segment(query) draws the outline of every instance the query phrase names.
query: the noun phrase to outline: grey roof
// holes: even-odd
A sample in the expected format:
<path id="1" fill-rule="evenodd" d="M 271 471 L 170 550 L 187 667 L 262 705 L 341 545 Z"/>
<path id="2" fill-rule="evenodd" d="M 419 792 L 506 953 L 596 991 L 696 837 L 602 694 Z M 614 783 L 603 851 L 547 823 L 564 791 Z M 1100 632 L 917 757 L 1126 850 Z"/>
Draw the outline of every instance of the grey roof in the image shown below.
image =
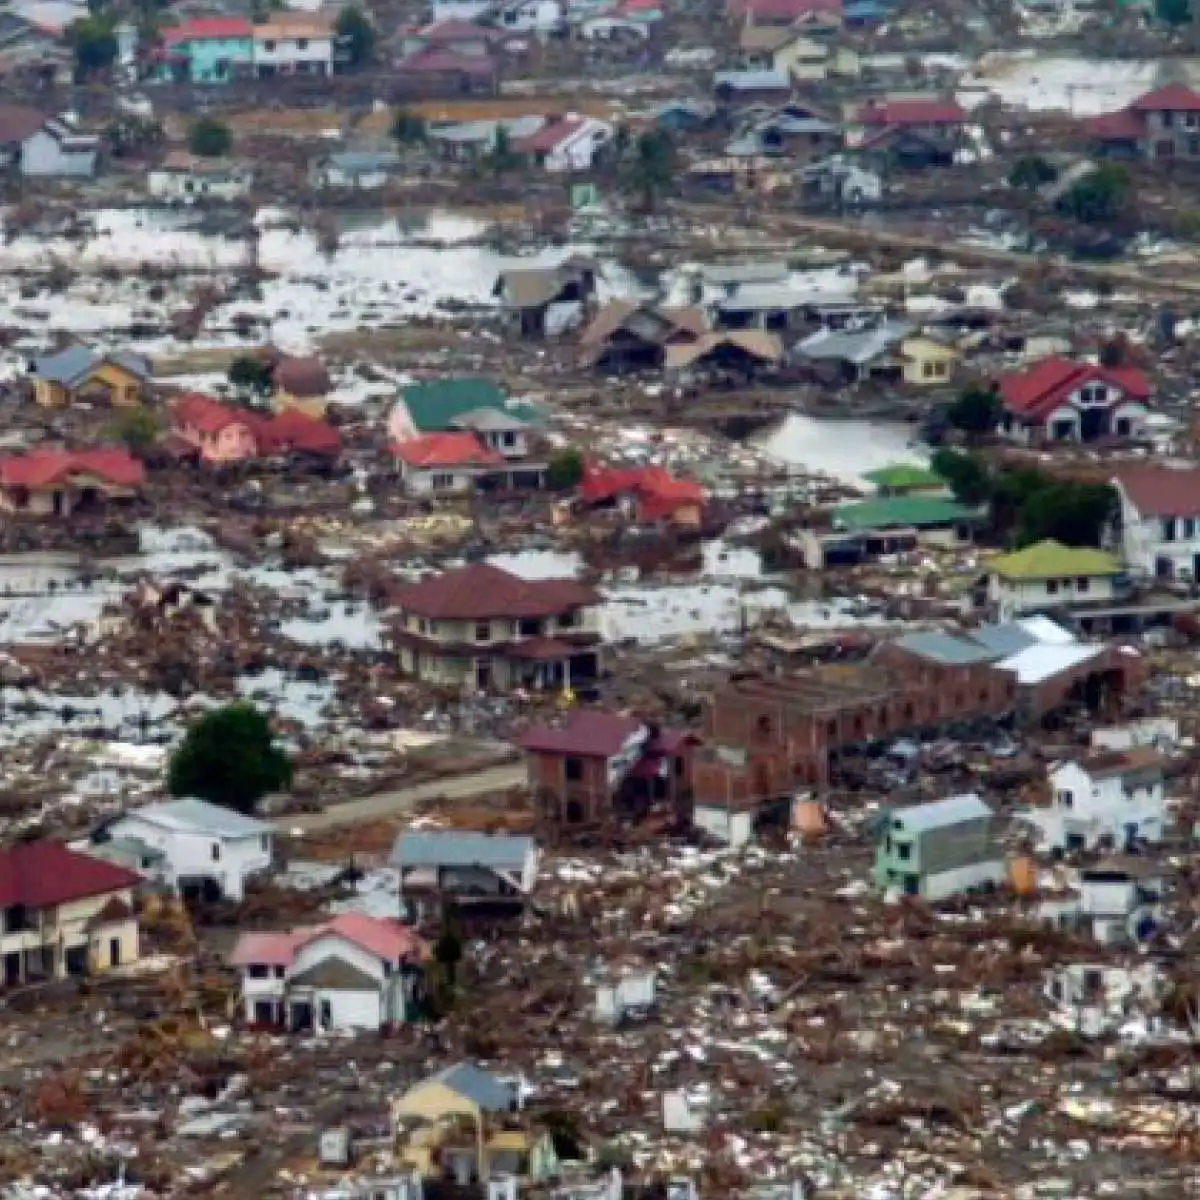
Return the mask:
<path id="1" fill-rule="evenodd" d="M 449 424 L 454 427 L 466 430 L 499 432 L 508 431 L 518 431 L 530 428 L 530 423 L 496 408 L 479 408 L 460 415 L 452 419 Z"/>
<path id="2" fill-rule="evenodd" d="M 768 69 L 749 69 L 745 70 L 732 70 L 716 72 L 714 76 L 714 87 L 726 87 L 735 91 L 745 91 L 790 90 L 791 78 L 787 72 Z"/>
<path id="3" fill-rule="evenodd" d="M 1013 623 L 986 625 L 970 632 L 971 639 L 986 648 L 995 658 L 1003 658 L 1017 653 L 1037 643 L 1038 639 L 1020 625 Z"/>
<path id="4" fill-rule="evenodd" d="M 991 817 L 993 812 L 976 793 L 966 793 L 938 801 L 903 809 L 893 810 L 890 815 L 893 826 L 898 822 L 905 833 L 916 833 Z"/>
<path id="5" fill-rule="evenodd" d="M 727 286 L 731 285 L 742 286 L 752 283 L 776 282 L 787 278 L 791 270 L 786 259 L 772 260 L 714 263 L 699 265 L 698 272 L 705 281 L 714 285 Z"/>
<path id="6" fill-rule="evenodd" d="M 535 846 L 534 840 L 529 836 L 492 835 L 475 832 L 445 831 L 406 831 L 399 834 L 393 848 L 392 861 L 400 867 L 463 867 L 472 866 L 522 871 Z"/>
<path id="7" fill-rule="evenodd" d="M 970 640 L 939 631 L 920 631 L 900 636 L 894 644 L 900 648 L 921 657 L 942 663 L 957 665 L 986 662 L 996 656 Z"/>
<path id="8" fill-rule="evenodd" d="M 272 832 L 274 827 L 269 823 L 195 797 L 187 797 L 131 810 L 122 816 L 129 818 L 137 818 L 162 828 L 179 832 L 199 832 L 212 836 L 236 839 Z"/>
<path id="9" fill-rule="evenodd" d="M 165 852 L 136 837 L 117 837 L 108 841 L 90 844 L 86 850 L 89 856 L 136 869 L 144 863 L 161 864 L 166 860 Z"/>
<path id="10" fill-rule="evenodd" d="M 401 164 L 401 156 L 395 151 L 345 151 L 330 154 L 327 161 L 329 166 L 348 174 L 364 173 L 395 168 Z"/>
<path id="11" fill-rule="evenodd" d="M 436 126 L 428 130 L 428 137 L 433 140 L 466 144 L 489 144 L 495 141 L 497 130 L 502 127 L 511 139 L 515 140 L 535 134 L 546 124 L 546 117 L 534 115 L 505 120 L 486 119 L 466 122 L 456 122 Z"/>
<path id="12" fill-rule="evenodd" d="M 514 1099 L 513 1089 L 492 1075 L 469 1063 L 460 1063 L 442 1070 L 424 1082 L 439 1082 L 472 1102 L 482 1110 L 488 1112 L 504 1112 L 511 1109 Z"/>
<path id="13" fill-rule="evenodd" d="M 723 312 L 739 312 L 779 310 L 794 310 L 821 302 L 828 294 L 811 288 L 803 290 L 784 284 L 770 283 L 740 285 L 732 296 L 722 298 L 716 302 L 716 307 Z"/>
<path id="14" fill-rule="evenodd" d="M 107 359 L 144 378 L 148 378 L 150 374 L 148 362 L 136 355 L 120 351 L 106 356 L 81 345 L 74 345 L 54 354 L 34 359 L 33 374 L 38 378 L 69 386 L 83 379 L 97 364 Z"/>
<path id="15" fill-rule="evenodd" d="M 852 332 L 820 331 L 801 341 L 795 348 L 798 354 L 808 359 L 844 361 L 860 365 L 871 361 L 914 332 L 915 328 L 911 323 L 898 320 L 887 320 L 867 330 Z"/>
<path id="16" fill-rule="evenodd" d="M 755 127 L 759 133 L 774 130 L 785 135 L 798 135 L 836 133 L 838 129 L 837 125 L 827 119 L 811 116 L 800 117 L 784 113 L 764 120 Z"/>

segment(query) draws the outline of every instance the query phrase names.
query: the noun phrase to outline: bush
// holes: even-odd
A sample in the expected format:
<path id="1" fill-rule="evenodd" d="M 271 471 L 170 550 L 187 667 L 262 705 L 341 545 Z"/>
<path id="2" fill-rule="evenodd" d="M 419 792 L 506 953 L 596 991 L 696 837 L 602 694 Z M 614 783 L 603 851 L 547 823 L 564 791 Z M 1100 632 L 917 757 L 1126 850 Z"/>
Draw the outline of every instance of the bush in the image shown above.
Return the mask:
<path id="1" fill-rule="evenodd" d="M 189 130 L 187 143 L 189 151 L 193 154 L 202 157 L 222 157 L 230 152 L 233 142 L 232 133 L 226 124 L 214 118 L 205 117 L 196 121 Z"/>
<path id="2" fill-rule="evenodd" d="M 565 491 L 578 486 L 582 479 L 584 470 L 584 457 L 578 449 L 570 448 L 560 451 L 552 456 L 548 464 L 547 477 L 547 484 L 552 490 Z"/>

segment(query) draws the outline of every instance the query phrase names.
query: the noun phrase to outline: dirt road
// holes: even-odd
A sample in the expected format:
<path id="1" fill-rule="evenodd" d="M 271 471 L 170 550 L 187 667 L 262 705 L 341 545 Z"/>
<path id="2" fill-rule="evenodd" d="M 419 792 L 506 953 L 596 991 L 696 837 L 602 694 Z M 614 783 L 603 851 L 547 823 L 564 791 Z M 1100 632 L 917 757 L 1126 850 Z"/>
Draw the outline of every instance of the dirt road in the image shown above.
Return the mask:
<path id="1" fill-rule="evenodd" d="M 488 768 L 467 774 L 432 781 L 404 789 L 378 793 L 356 800 L 333 806 L 323 812 L 283 818 L 280 823 L 283 830 L 317 831 L 355 823 L 403 814 L 421 801 L 441 797 L 452 799 L 468 799 L 494 792 L 501 792 L 523 784 L 528 776 L 523 763 L 512 763 Z"/>

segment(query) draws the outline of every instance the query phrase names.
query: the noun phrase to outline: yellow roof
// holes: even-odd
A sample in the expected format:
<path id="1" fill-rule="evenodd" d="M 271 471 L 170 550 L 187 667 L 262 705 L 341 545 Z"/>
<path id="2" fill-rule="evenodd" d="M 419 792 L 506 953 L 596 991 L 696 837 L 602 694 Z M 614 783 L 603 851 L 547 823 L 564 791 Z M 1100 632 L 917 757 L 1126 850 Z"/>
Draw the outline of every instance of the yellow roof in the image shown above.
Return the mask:
<path id="1" fill-rule="evenodd" d="M 1055 540 L 1047 539 L 1018 551 L 991 559 L 990 569 L 1003 578 L 1011 580 L 1031 580 L 1070 577 L 1093 577 L 1119 574 L 1121 567 L 1115 556 L 1097 549 L 1068 547 Z"/>

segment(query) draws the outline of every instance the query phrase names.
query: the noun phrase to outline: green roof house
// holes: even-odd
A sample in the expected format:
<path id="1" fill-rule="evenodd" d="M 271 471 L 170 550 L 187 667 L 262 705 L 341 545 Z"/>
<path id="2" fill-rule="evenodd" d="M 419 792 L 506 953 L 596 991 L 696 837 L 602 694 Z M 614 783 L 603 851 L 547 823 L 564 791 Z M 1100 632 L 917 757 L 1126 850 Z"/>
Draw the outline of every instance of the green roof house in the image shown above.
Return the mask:
<path id="1" fill-rule="evenodd" d="M 1097 549 L 1068 547 L 1054 540 L 1044 540 L 1021 550 L 992 559 L 988 565 L 988 597 L 1002 621 L 1049 610 L 1116 601 L 1126 579 L 1121 565 L 1114 555 Z"/>
<path id="2" fill-rule="evenodd" d="M 522 458 L 529 453 L 527 435 L 530 429 L 544 424 L 544 414 L 538 406 L 528 402 L 510 400 L 506 393 L 494 380 L 484 377 L 458 377 L 410 384 L 401 389 L 399 399 L 388 420 L 389 440 L 396 445 L 430 434 L 472 432 L 486 446 L 501 453 L 507 458 Z"/>
<path id="3" fill-rule="evenodd" d="M 943 494 L 947 492 L 947 482 L 929 468 L 910 463 L 895 463 L 864 474 L 863 478 L 875 487 L 875 496 L 880 497 L 911 495 L 915 493 L 928 494 Z"/>

